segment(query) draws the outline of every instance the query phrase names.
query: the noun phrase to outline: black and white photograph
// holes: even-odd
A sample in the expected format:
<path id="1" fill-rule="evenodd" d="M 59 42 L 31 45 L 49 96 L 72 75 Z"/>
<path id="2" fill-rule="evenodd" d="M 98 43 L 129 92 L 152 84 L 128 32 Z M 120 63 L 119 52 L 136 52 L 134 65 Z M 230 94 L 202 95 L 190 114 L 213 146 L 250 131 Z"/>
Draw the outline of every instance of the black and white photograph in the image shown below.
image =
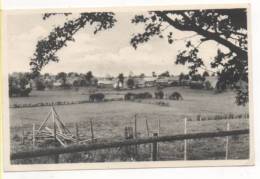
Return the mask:
<path id="1" fill-rule="evenodd" d="M 254 160 L 252 125 L 251 63 L 249 5 L 235 5 L 226 6 L 186 6 L 78 9 L 12 10 L 4 12 L 4 80 L 5 84 L 4 145 L 5 169 L 11 171 L 32 170 L 87 169 L 165 167 L 252 165 Z"/>

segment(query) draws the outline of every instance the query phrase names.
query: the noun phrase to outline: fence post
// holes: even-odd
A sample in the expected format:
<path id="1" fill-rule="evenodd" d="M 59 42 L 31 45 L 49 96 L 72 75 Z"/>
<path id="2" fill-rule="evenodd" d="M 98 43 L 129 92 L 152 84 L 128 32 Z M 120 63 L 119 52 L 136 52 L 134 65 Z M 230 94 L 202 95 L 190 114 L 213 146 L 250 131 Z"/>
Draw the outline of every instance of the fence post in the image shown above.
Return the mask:
<path id="1" fill-rule="evenodd" d="M 94 137 L 93 124 L 92 119 L 90 119 L 90 123 L 91 131 L 91 137 L 93 143 L 94 141 Z"/>
<path id="2" fill-rule="evenodd" d="M 150 134 L 148 133 L 150 133 L 149 130 L 148 120 L 146 118 L 146 124 L 147 136 L 149 137 Z"/>
<path id="3" fill-rule="evenodd" d="M 33 149 L 35 146 L 35 124 L 33 124 L 32 135 Z"/>
<path id="4" fill-rule="evenodd" d="M 134 136 L 136 140 L 138 138 L 137 129 L 137 114 L 135 114 L 134 117 Z M 135 158 L 138 158 L 138 145 L 135 145 Z"/>
<path id="5" fill-rule="evenodd" d="M 157 128 L 158 132 L 157 130 L 158 136 L 160 136 L 160 119 L 158 119 L 158 130 Z M 157 148 L 158 152 L 157 150 L 158 156 L 157 156 L 159 159 L 159 150 L 160 152 L 159 147 L 159 143 L 157 145 L 158 147 Z"/>
<path id="6" fill-rule="evenodd" d="M 79 124 L 75 123 L 75 128 L 76 136 L 77 144 L 79 141 L 79 136 L 78 125 Z"/>
<path id="7" fill-rule="evenodd" d="M 185 138 L 184 143 L 184 160 L 187 160 L 187 141 Z M 188 133 L 187 132 L 187 119 L 185 116 L 184 121 L 184 134 Z"/>
<path id="8" fill-rule="evenodd" d="M 24 132 L 24 128 L 22 126 L 22 135 L 21 144 L 24 145 L 24 137 L 25 133 Z"/>
<path id="9" fill-rule="evenodd" d="M 153 142 L 152 145 L 152 161 L 157 161 L 157 153 L 158 155 L 157 150 L 158 145 L 157 147 L 157 142 Z M 154 137 L 158 137 L 158 133 L 154 133 L 153 136 Z"/>
<path id="10" fill-rule="evenodd" d="M 225 145 L 226 153 L 225 158 L 227 161 L 228 157 L 228 153 L 229 149 L 228 151 L 229 145 L 229 136 L 226 136 L 226 147 Z M 227 131 L 231 130 L 230 129 L 230 125 L 228 121 L 227 122 Z"/>
<path id="11" fill-rule="evenodd" d="M 54 157 L 54 163 L 59 163 L 59 154 L 55 154 Z"/>
<path id="12" fill-rule="evenodd" d="M 125 138 L 126 140 L 133 139 L 133 128 L 131 127 L 125 127 Z M 132 158 L 132 152 L 133 154 L 132 149 L 133 149 L 132 146 L 125 146 L 125 154 L 128 156 L 126 157 L 131 156 Z"/>

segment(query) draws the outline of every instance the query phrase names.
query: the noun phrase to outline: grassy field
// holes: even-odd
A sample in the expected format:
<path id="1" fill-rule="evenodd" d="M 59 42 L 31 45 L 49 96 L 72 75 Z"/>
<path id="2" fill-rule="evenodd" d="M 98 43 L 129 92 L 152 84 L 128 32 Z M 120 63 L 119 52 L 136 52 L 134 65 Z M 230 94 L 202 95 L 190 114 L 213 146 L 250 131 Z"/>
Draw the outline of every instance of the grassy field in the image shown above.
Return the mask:
<path id="1" fill-rule="evenodd" d="M 80 134 L 85 138 L 90 138 L 90 129 L 89 120 L 93 119 L 95 137 L 108 140 L 114 140 L 123 138 L 124 134 L 124 128 L 127 126 L 133 126 L 134 115 L 137 114 L 137 128 L 139 137 L 147 136 L 145 121 L 147 120 L 149 125 L 150 133 L 158 131 L 157 123 L 160 118 L 160 135 L 182 134 L 184 130 L 184 116 L 194 120 L 198 115 L 205 116 L 209 116 L 248 113 L 248 106 L 237 106 L 234 102 L 234 95 L 232 91 L 216 94 L 212 91 L 195 90 L 179 87 L 165 88 L 166 96 L 175 91 L 180 92 L 185 100 L 181 101 L 159 100 L 168 104 L 168 106 L 160 106 L 155 104 L 156 99 L 143 100 L 139 102 L 119 101 L 96 103 L 77 104 L 73 105 L 56 106 L 55 108 L 61 118 L 73 133 L 75 131 L 73 123 L 78 123 L 80 127 Z M 39 126 L 49 111 L 51 107 L 35 107 L 33 108 L 10 108 L 10 116 L 12 151 L 28 150 L 32 147 L 29 145 L 25 146 L 20 144 L 19 140 L 14 141 L 15 135 L 20 135 L 22 130 L 21 125 L 28 133 L 31 131 L 33 122 Z M 45 102 L 86 100 L 88 97 L 88 89 L 82 88 L 77 91 L 73 90 L 55 91 L 33 91 L 30 98 L 10 98 L 10 104 L 17 104 Z M 223 159 L 225 154 L 224 146 L 225 142 L 225 138 L 214 138 L 210 139 L 203 139 L 190 141 L 188 147 L 188 160 L 215 159 Z M 70 158 L 79 158 L 70 162 L 93 162 L 131 160 L 129 159 L 122 159 L 122 155 L 117 155 L 118 151 L 112 150 L 109 153 L 102 150 L 95 154 L 95 159 L 90 159 L 93 153 L 82 154 L 73 154 L 74 157 L 68 156 L 64 157 L 64 163 L 73 160 Z M 203 121 L 189 120 L 187 126 L 187 133 L 198 132 L 210 132 L 226 130 L 226 120 L 217 120 Z M 248 158 L 249 152 L 249 144 L 248 135 L 230 139 L 230 153 L 229 157 L 233 159 L 241 159 Z M 183 142 L 160 143 L 160 160 L 183 160 Z M 238 119 L 230 119 L 230 129 L 241 129 L 248 128 L 249 123 L 247 119 L 242 118 Z M 102 89 L 106 96 L 106 98 L 117 97 L 121 98 L 128 91 L 115 91 Z M 140 150 L 141 156 L 139 160 L 149 160 L 149 157 L 147 145 L 143 145 Z M 153 88 L 139 89 L 131 92 L 140 92 L 147 91 L 153 93 Z M 39 159 L 39 164 L 45 161 Z"/>

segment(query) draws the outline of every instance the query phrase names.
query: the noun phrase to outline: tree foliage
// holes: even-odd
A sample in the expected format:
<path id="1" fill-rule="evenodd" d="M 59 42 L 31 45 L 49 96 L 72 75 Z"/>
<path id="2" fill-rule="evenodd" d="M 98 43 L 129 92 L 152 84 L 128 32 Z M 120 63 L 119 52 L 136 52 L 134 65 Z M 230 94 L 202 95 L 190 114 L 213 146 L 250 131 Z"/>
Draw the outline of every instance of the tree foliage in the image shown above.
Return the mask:
<path id="1" fill-rule="evenodd" d="M 208 41 L 215 41 L 222 47 L 218 49 L 216 57 L 212 59 L 211 66 L 212 69 L 216 69 L 220 83 L 226 86 L 234 86 L 237 92 L 237 104 L 242 105 L 246 104 L 248 101 L 248 89 L 241 92 L 241 86 L 237 85 L 240 80 L 248 83 L 248 58 L 247 25 L 247 20 L 246 9 L 218 9 L 216 10 L 207 10 L 163 11 L 151 11 L 147 14 L 136 15 L 132 20 L 132 23 L 137 24 L 144 24 L 144 32 L 135 34 L 132 38 L 131 41 L 132 46 L 136 49 L 140 43 L 144 43 L 148 41 L 153 37 L 156 36 L 167 39 L 169 44 L 174 44 L 175 41 L 180 40 L 175 38 L 173 33 L 169 27 L 182 31 L 188 31 L 194 33 L 190 38 L 190 40 L 185 39 L 185 43 L 186 47 L 178 53 L 175 63 L 188 66 L 190 75 L 197 74 L 199 69 L 206 69 L 203 61 L 199 55 L 200 45 Z M 200 39 L 196 41 L 191 39 L 196 36 Z M 224 46 L 227 51 L 223 50 Z"/>
<path id="2" fill-rule="evenodd" d="M 199 55 L 200 48 L 202 44 L 208 41 L 214 41 L 221 45 L 215 58 L 212 59 L 211 66 L 215 71 L 218 76 L 219 83 L 225 86 L 234 86 L 237 92 L 237 104 L 242 105 L 248 103 L 248 88 L 242 88 L 238 85 L 242 81 L 248 83 L 248 65 L 247 18 L 246 9 L 209 9 L 205 10 L 182 10 L 160 11 L 152 11 L 135 16 L 131 22 L 135 24 L 144 24 L 144 32 L 135 34 L 130 41 L 131 45 L 136 49 L 140 43 L 145 43 L 155 36 L 166 39 L 170 45 L 176 41 L 181 39 L 176 38 L 171 30 L 173 28 L 182 31 L 188 31 L 194 33 L 189 40 L 185 39 L 185 43 L 186 47 L 179 52 L 174 63 L 179 64 L 187 65 L 189 69 L 189 75 L 197 74 L 199 69 L 206 69 L 203 61 Z M 58 26 L 50 33 L 48 37 L 38 41 L 35 52 L 30 63 L 33 74 L 38 74 L 44 66 L 51 61 L 58 62 L 58 58 L 55 53 L 67 44 L 67 42 L 76 40 L 72 37 L 81 29 L 89 25 L 95 26 L 94 34 L 100 31 L 108 29 L 113 27 L 116 21 L 112 12 L 92 12 L 90 13 L 81 13 L 78 18 L 65 22 L 63 26 Z M 43 19 L 47 19 L 58 14 L 53 13 L 44 14 Z M 194 36 L 199 37 L 198 41 L 191 40 Z M 65 17 L 71 14 L 66 12 Z M 228 48 L 227 52 L 222 47 Z"/>
<path id="3" fill-rule="evenodd" d="M 73 37 L 79 30 L 87 26 L 87 25 L 94 26 L 95 28 L 93 33 L 95 34 L 100 31 L 113 27 L 116 21 L 112 12 L 92 12 L 90 13 L 81 13 L 78 18 L 72 19 L 74 20 L 69 20 L 62 25 L 64 26 L 58 26 L 54 28 L 52 32 L 45 38 L 38 41 L 35 52 L 32 57 L 30 61 L 30 66 L 34 76 L 38 75 L 42 68 L 51 61 L 56 62 L 60 61 L 56 55 L 56 52 L 62 48 L 62 47 L 67 46 L 68 41 L 76 41 Z M 43 15 L 43 20 L 47 19 L 54 15 L 57 15 L 57 13 L 49 13 Z M 69 17 L 70 13 L 62 14 Z"/>

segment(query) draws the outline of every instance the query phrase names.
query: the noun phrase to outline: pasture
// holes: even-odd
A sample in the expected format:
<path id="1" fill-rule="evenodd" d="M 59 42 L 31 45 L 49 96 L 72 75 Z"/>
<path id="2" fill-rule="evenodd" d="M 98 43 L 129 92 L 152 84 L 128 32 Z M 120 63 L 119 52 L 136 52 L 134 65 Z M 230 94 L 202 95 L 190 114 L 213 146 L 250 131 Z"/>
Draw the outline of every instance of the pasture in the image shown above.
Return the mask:
<path id="1" fill-rule="evenodd" d="M 99 139 L 108 140 L 120 139 L 124 137 L 124 127 L 134 125 L 134 116 L 136 113 L 138 137 L 143 137 L 147 136 L 146 120 L 147 120 L 151 134 L 158 131 L 158 119 L 160 119 L 160 135 L 182 134 L 184 131 L 184 117 L 188 117 L 187 129 L 187 133 L 223 131 L 226 130 L 226 120 L 206 120 L 200 121 L 196 120 L 198 115 L 206 117 L 221 115 L 236 115 L 248 113 L 248 106 L 237 106 L 234 102 L 234 94 L 232 91 L 216 94 L 212 91 L 196 90 L 180 87 L 169 87 L 164 90 L 167 96 L 176 91 L 180 92 L 185 100 L 180 101 L 148 99 L 136 101 L 117 101 L 56 106 L 55 108 L 62 120 L 73 133 L 75 131 L 74 126 L 75 122 L 79 124 L 79 131 L 81 135 L 90 138 L 90 129 L 89 120 L 92 119 L 95 136 Z M 47 106 L 45 107 L 23 108 L 10 108 L 11 142 L 11 150 L 29 150 L 32 146 L 22 146 L 13 140 L 14 135 L 20 135 L 23 129 L 30 133 L 33 123 L 39 126 L 51 108 Z M 78 90 L 33 91 L 30 97 L 24 98 L 10 98 L 10 104 L 34 103 L 43 102 L 68 101 L 87 100 L 89 88 L 82 88 Z M 188 160 L 217 159 L 222 159 L 225 152 L 224 144 L 225 138 L 213 138 L 211 139 L 204 139 L 189 141 L 188 150 Z M 248 136 L 240 136 L 237 138 L 231 138 L 230 143 L 230 153 L 229 157 L 233 159 L 244 159 L 248 158 L 249 152 L 249 141 Z M 164 143 L 160 144 L 160 160 L 183 160 L 183 142 L 173 142 L 171 143 Z M 230 130 L 249 128 L 249 123 L 248 118 L 229 119 L 230 125 Z M 117 152 L 110 152 L 111 156 L 105 156 L 106 152 L 99 151 L 100 155 L 102 159 L 86 160 L 89 162 L 98 161 L 112 161 L 123 160 L 116 157 Z M 127 91 L 120 91 L 99 89 L 106 94 L 106 98 L 122 98 Z M 132 92 L 154 92 L 155 88 L 143 88 L 145 89 L 128 90 Z M 146 156 L 148 148 L 144 147 L 142 156 L 140 160 L 147 160 Z M 166 106 L 156 105 L 155 101 L 163 101 L 170 105 Z M 85 158 L 81 156 L 76 162 L 81 162 Z"/>

